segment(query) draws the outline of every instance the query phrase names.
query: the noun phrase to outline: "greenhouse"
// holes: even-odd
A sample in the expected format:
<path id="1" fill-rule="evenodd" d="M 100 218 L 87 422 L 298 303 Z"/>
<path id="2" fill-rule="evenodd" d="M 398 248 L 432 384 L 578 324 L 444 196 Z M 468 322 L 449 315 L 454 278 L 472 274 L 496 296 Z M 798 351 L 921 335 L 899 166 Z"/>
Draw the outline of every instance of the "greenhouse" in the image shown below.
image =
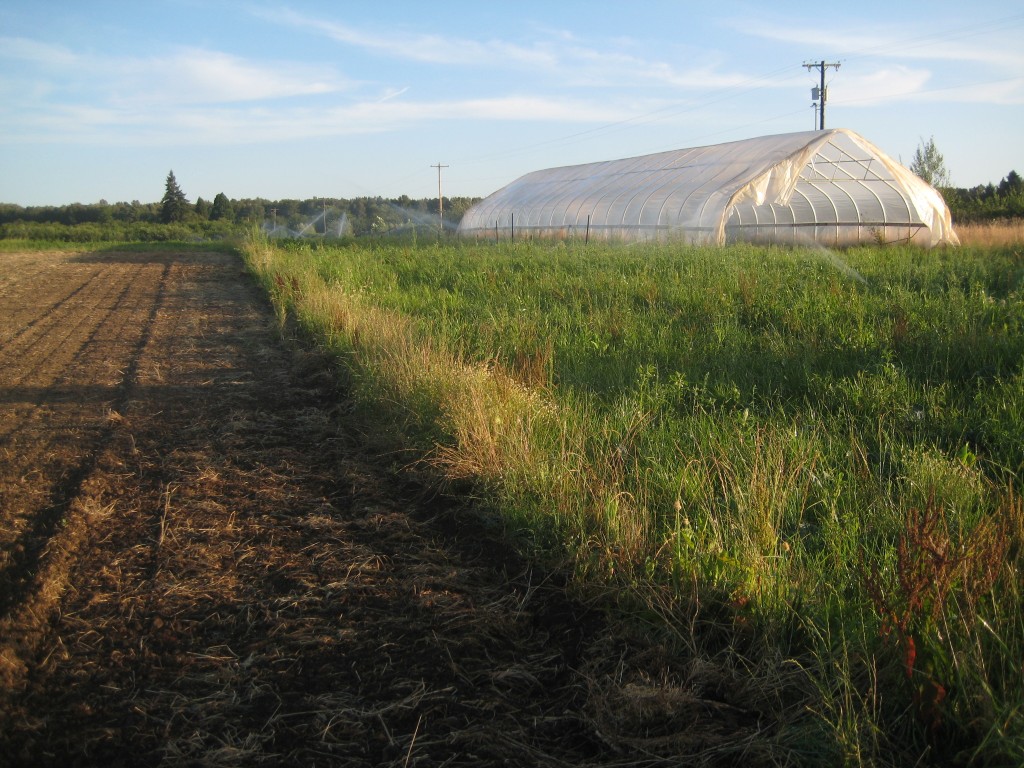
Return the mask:
<path id="1" fill-rule="evenodd" d="M 841 245 L 863 242 L 913 242 L 928 246 L 958 244 L 947 207 L 939 192 L 852 130 L 834 129 L 759 137 L 730 143 L 531 172 L 492 194 L 466 212 L 458 229 L 461 235 L 480 238 L 508 239 L 541 237 L 619 240 L 680 240 L 693 243 L 723 244 L 738 241 L 805 243 Z"/>

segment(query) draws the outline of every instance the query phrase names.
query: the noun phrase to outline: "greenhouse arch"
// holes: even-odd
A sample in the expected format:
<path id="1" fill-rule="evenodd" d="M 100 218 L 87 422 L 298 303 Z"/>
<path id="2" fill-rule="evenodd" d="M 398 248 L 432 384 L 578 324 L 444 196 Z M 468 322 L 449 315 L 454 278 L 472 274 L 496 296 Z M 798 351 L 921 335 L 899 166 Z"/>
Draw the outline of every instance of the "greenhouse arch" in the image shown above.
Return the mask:
<path id="1" fill-rule="evenodd" d="M 640 241 L 647 240 L 718 244 L 742 241 L 843 245 L 864 242 L 912 242 L 928 246 L 958 244 L 947 207 L 939 192 L 859 135 L 844 128 L 768 136 L 698 148 L 676 150 L 632 158 L 535 171 L 516 180 L 474 205 L 463 217 L 458 233 L 470 237 L 506 239 L 538 237 Z"/>

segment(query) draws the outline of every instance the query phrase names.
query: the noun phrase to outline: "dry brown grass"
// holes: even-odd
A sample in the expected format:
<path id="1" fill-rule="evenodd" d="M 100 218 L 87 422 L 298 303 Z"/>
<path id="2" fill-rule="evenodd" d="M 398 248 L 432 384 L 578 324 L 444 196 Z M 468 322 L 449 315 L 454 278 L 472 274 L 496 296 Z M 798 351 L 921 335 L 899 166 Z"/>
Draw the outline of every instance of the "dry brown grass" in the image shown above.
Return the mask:
<path id="1" fill-rule="evenodd" d="M 1012 219 L 987 222 L 967 223 L 958 225 L 954 228 L 963 246 L 990 247 L 1024 244 L 1024 219 Z"/>

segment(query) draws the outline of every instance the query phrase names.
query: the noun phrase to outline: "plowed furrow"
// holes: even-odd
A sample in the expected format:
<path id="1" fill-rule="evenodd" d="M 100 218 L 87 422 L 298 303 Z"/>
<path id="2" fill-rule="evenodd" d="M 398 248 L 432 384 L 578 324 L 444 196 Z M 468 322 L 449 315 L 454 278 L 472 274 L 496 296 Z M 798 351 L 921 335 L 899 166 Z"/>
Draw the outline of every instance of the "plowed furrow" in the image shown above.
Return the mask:
<path id="1" fill-rule="evenodd" d="M 0 507 L 5 511 L 0 521 L 0 613 L 8 612 L 25 594 L 39 570 L 39 560 L 60 527 L 64 526 L 82 482 L 95 465 L 96 457 L 109 438 L 117 408 L 123 406 L 136 372 L 138 357 L 157 309 L 168 266 L 149 265 L 128 270 L 74 271 L 84 281 L 52 306 L 54 316 L 33 324 L 36 334 L 49 329 L 48 343 L 30 343 L 37 355 L 24 355 L 24 345 L 10 344 L 0 352 L 0 362 L 5 372 L 0 381 L 5 411 L 0 439 Z"/>

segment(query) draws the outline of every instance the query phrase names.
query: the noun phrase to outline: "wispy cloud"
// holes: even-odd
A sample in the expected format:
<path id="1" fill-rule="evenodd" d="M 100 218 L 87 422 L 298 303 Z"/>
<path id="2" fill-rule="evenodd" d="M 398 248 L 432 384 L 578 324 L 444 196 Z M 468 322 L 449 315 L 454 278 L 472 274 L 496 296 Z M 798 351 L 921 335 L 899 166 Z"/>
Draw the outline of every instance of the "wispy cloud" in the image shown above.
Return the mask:
<path id="1" fill-rule="evenodd" d="M 259 10 L 254 13 L 274 22 L 312 31 L 338 42 L 387 56 L 427 63 L 462 65 L 500 62 L 543 67 L 550 67 L 557 63 L 557 57 L 542 45 L 524 46 L 499 40 L 480 41 L 463 38 L 452 38 L 434 34 L 413 34 L 397 31 L 381 34 L 369 30 L 309 16 L 287 8 L 279 10 Z"/>
<path id="2" fill-rule="evenodd" d="M 169 54 L 149 57 L 124 57 L 77 53 L 65 47 L 23 38 L 0 38 L 0 58 L 20 62 L 31 66 L 31 74 L 10 72 L 3 78 L 9 82 L 19 77 L 39 83 L 49 82 L 52 90 L 73 91 L 102 103 L 121 105 L 164 103 L 187 104 L 255 101 L 332 93 L 351 88 L 354 83 L 325 67 L 283 62 L 254 62 L 222 52 L 198 48 L 181 48 Z"/>
<path id="3" fill-rule="evenodd" d="M 875 69 L 866 73 L 858 72 L 844 72 L 842 77 L 837 77 L 829 87 L 829 100 L 835 103 L 840 102 L 847 105 L 872 106 L 906 100 L 926 87 L 933 75 L 929 70 L 902 66 L 889 66 Z"/>
<path id="4" fill-rule="evenodd" d="M 336 74 L 325 73 L 322 66 L 313 67 L 285 62 L 256 64 L 221 52 L 190 48 L 163 59 L 156 59 L 140 62 L 142 70 L 159 79 L 160 90 L 178 101 L 226 102 L 263 100 L 331 93 L 346 89 L 351 85 L 346 79 Z"/>
<path id="5" fill-rule="evenodd" d="M 816 50 L 828 51 L 833 55 L 865 56 L 901 60 L 928 60 L 933 61 L 972 62 L 1020 69 L 1024 68 L 1024 53 L 1016 40 L 1002 40 L 997 31 L 987 35 L 984 43 L 965 40 L 971 36 L 970 32 L 952 32 L 930 35 L 919 29 L 880 33 L 876 27 L 834 29 L 767 22 L 760 19 L 744 19 L 731 22 L 731 27 L 748 36 L 780 42 L 805 45 L 812 40 Z"/>
<path id="6" fill-rule="evenodd" d="M 33 39 L 17 37 L 0 36 L 0 58 L 23 62 L 47 69 L 59 69 L 76 66 L 81 58 L 63 46 L 41 42 Z"/>
<path id="7" fill-rule="evenodd" d="M 259 142 L 315 136 L 384 132 L 432 121 L 458 120 L 581 123 L 622 120 L 625 111 L 610 104 L 608 99 L 569 98 L 526 91 L 486 98 L 408 100 L 408 86 L 357 83 L 324 65 L 283 61 L 257 62 L 220 51 L 187 46 L 149 57 L 131 57 L 77 52 L 69 48 L 24 38 L 8 38 L 0 51 L 0 58 L 23 63 L 0 74 L 0 92 L 9 97 L 0 104 L 0 140 L 21 142 L 66 141 L 145 145 Z M 403 55 L 444 58 L 452 46 L 438 38 L 422 39 L 414 45 L 398 45 Z M 509 46 L 494 44 L 493 50 L 507 50 Z M 483 55 L 462 51 L 458 56 Z"/>
<path id="8" fill-rule="evenodd" d="M 860 106 L 873 106 L 890 103 L 947 103 L 1016 106 L 1024 105 L 1024 77 L 1012 77 L 991 81 L 932 87 L 930 78 L 891 76 L 884 70 L 873 75 L 834 89 L 831 93 L 840 94 L 839 98 L 846 104 Z"/>
<path id="9" fill-rule="evenodd" d="M 722 71 L 721 53 L 693 48 L 685 50 L 686 60 L 696 63 L 683 67 L 669 61 L 647 58 L 636 53 L 643 42 L 622 37 L 596 42 L 584 41 L 578 34 L 551 28 L 537 29 L 538 39 L 529 46 L 494 38 L 483 40 L 433 34 L 416 34 L 395 30 L 384 33 L 302 14 L 291 9 L 274 10 L 260 9 L 253 13 L 276 24 L 283 24 L 391 59 L 441 65 L 511 71 L 530 71 L 546 75 L 549 83 L 566 87 L 669 87 L 682 90 L 711 91 L 749 83 L 753 77 L 747 73 Z"/>
<path id="10" fill-rule="evenodd" d="M 20 114 L 17 122 L 0 119 L 0 138 L 13 143 L 31 141 L 74 142 L 143 146 L 164 144 L 181 145 L 203 145 L 257 143 L 328 136 L 346 136 L 386 132 L 423 124 L 427 121 L 502 121 L 578 123 L 604 122 L 621 118 L 623 113 L 612 107 L 584 102 L 517 96 L 500 98 L 441 101 L 405 101 L 400 98 L 368 100 L 333 107 L 231 106 L 161 109 L 146 111 L 109 107 L 59 107 Z"/>

